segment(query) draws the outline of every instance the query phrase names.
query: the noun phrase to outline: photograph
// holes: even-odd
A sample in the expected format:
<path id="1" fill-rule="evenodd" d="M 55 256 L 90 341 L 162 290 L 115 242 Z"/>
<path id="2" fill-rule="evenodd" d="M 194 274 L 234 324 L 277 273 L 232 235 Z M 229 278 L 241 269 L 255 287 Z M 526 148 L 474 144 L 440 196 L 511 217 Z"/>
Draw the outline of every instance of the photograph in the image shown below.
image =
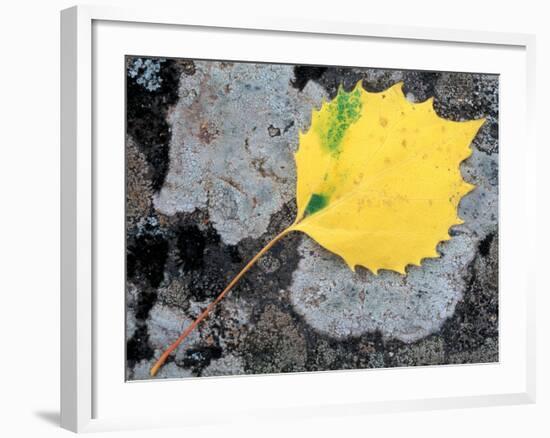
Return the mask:
<path id="1" fill-rule="evenodd" d="M 167 58 L 130 55 L 125 57 L 126 310 L 126 380 L 197 378 L 219 376 L 493 363 L 499 361 L 499 75 L 474 72 L 402 70 L 351 66 L 278 64 L 223 60 Z"/>

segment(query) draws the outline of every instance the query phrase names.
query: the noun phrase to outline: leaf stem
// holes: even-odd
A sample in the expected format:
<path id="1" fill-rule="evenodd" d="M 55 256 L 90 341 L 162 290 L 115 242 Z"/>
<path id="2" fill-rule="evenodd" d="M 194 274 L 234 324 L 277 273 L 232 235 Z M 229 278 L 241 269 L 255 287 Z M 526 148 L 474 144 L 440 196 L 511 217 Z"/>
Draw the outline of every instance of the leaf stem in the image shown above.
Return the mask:
<path id="1" fill-rule="evenodd" d="M 293 224 L 276 236 L 263 247 L 242 269 L 230 282 L 222 292 L 217 297 L 181 334 L 162 354 L 150 370 L 150 374 L 153 378 L 170 355 L 189 335 L 198 325 L 203 320 L 207 317 L 212 310 L 224 297 L 251 267 L 278 241 L 292 230 Z"/>

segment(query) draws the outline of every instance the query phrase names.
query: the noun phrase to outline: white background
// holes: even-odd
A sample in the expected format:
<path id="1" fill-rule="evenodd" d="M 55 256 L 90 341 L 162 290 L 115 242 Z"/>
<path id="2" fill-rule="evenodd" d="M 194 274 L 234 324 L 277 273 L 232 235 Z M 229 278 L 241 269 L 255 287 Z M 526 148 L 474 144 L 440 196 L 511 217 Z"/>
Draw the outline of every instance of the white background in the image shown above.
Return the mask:
<path id="1" fill-rule="evenodd" d="M 70 434 L 58 429 L 59 301 L 59 9 L 73 5 L 68 1 L 54 0 L 49 2 L 36 0 L 4 5 L 0 20 L 2 63 L 0 70 L 0 124 L 2 213 L 0 217 L 2 292 L 0 324 L 1 342 L 0 430 L 4 436 L 61 436 Z M 354 2 L 341 0 L 329 2 L 315 1 L 300 4 L 296 1 L 254 2 L 247 5 L 244 1 L 208 2 L 161 1 L 134 1 L 95 2 L 116 5 L 202 7 L 206 13 L 213 8 L 231 14 L 244 13 L 335 20 L 491 30 L 510 32 L 536 32 L 538 37 L 537 72 L 539 83 L 537 98 L 537 118 L 539 122 L 539 197 L 548 199 L 549 173 L 547 169 L 549 156 L 542 128 L 550 118 L 550 111 L 544 105 L 550 98 L 544 79 L 550 76 L 550 30 L 547 26 L 548 13 L 543 10 L 543 2 L 525 1 L 508 5 L 503 2 L 463 0 L 459 2 L 428 1 Z M 550 370 L 548 334 L 550 305 L 545 285 L 540 285 L 537 305 L 538 315 L 539 392 L 537 405 L 527 406 L 377 415 L 275 423 L 258 430 L 258 424 L 237 424 L 220 429 L 213 426 L 183 431 L 166 430 L 160 433 L 166 436 L 197 434 L 204 436 L 302 436 L 456 436 L 545 436 L 549 433 L 550 381 L 544 371 Z M 550 218 L 546 207 L 540 214 L 540 247 L 546 248 L 550 243 L 545 230 Z M 542 273 L 547 271 L 548 257 L 541 251 L 536 255 L 526 254 Z M 113 433 L 107 436 L 158 436 L 160 432 L 145 431 Z"/>

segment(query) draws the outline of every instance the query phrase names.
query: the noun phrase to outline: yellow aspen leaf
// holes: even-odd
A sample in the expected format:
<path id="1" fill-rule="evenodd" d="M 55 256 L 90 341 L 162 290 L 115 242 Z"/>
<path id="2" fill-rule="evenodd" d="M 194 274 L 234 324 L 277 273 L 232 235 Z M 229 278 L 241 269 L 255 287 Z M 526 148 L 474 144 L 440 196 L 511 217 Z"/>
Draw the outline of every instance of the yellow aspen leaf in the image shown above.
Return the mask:
<path id="1" fill-rule="evenodd" d="M 293 224 L 275 237 L 250 260 L 218 296 L 182 333 L 160 356 L 150 372 L 153 377 L 169 356 L 211 311 L 254 264 L 278 241 L 292 231 L 302 231 L 330 251 L 340 256 L 353 271 L 358 264 L 377 274 L 381 268 L 405 274 L 407 265 L 419 265 L 424 258 L 439 256 L 436 249 L 439 242 L 449 240 L 449 228 L 463 222 L 458 216 L 459 201 L 475 187 L 463 180 L 459 164 L 471 155 L 470 145 L 485 119 L 461 122 L 449 121 L 438 116 L 433 107 L 433 98 L 421 103 L 413 103 L 405 99 L 401 82 L 380 93 L 366 92 L 359 82 L 350 93 L 340 88 L 336 97 L 312 112 L 311 126 L 307 132 L 299 134 L 299 147 L 295 155 L 297 178 L 296 196 L 297 216 Z"/>
<path id="2" fill-rule="evenodd" d="M 460 163 L 471 155 L 470 144 L 483 123 L 484 119 L 461 122 L 449 121 L 438 116 L 433 107 L 433 98 L 421 103 L 412 103 L 405 98 L 401 82 L 380 93 L 366 92 L 359 82 L 351 93 L 340 89 L 336 97 L 313 112 L 311 125 L 307 133 L 300 133 L 299 148 L 295 155 L 297 174 L 296 198 L 298 211 L 296 221 L 289 229 L 304 232 L 328 250 L 342 257 L 353 271 L 358 264 L 376 273 L 381 269 L 392 270 L 404 274 L 407 265 L 419 265 L 423 258 L 438 257 L 436 249 L 438 243 L 449 239 L 449 227 L 464 222 L 457 216 L 458 205 L 462 197 L 475 187 L 463 180 L 460 170 Z"/>

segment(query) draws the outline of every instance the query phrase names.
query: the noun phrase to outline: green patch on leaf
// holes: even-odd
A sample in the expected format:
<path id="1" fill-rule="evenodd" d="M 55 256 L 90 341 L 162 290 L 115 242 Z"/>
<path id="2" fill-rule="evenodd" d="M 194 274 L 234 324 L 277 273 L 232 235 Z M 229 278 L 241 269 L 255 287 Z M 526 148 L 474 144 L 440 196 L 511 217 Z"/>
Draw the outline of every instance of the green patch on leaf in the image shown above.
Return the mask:
<path id="1" fill-rule="evenodd" d="M 348 93 L 343 91 L 340 91 L 332 104 L 328 108 L 328 112 L 327 117 L 319 127 L 318 133 L 321 138 L 323 146 L 331 153 L 338 154 L 341 148 L 341 144 L 347 129 L 361 117 L 361 95 L 360 91 L 357 87 L 354 91 Z"/>
<path id="2" fill-rule="evenodd" d="M 308 215 L 314 214 L 328 205 L 328 198 L 326 195 L 313 193 L 311 197 L 307 206 L 305 210 L 305 214 Z"/>

